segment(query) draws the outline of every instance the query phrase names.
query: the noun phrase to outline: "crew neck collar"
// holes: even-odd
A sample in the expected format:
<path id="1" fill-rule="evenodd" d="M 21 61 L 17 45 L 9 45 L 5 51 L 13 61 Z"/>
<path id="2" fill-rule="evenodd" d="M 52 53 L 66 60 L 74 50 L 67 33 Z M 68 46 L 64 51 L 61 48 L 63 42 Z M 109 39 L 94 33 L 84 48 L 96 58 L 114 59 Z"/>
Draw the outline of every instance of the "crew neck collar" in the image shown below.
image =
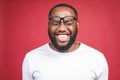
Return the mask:
<path id="1" fill-rule="evenodd" d="M 83 43 L 79 42 L 80 45 L 79 46 L 77 49 L 70 52 L 60 52 L 55 50 L 50 47 L 49 43 L 47 43 L 48 48 L 50 51 L 51 52 L 54 54 L 63 55 L 70 55 L 76 53 L 79 49 L 80 51 L 80 47 L 83 45 L 81 44 Z"/>

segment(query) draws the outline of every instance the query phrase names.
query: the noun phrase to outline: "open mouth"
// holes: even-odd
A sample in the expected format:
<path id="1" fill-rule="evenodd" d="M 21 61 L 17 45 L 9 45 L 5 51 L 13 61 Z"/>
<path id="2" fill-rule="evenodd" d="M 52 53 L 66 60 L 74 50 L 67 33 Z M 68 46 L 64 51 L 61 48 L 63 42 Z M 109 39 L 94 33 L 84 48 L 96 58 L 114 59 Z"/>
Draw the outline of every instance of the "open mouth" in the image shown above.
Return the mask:
<path id="1" fill-rule="evenodd" d="M 66 34 L 57 34 L 56 36 L 56 40 L 59 42 L 64 43 L 64 42 L 68 42 L 70 38 L 70 35 Z"/>

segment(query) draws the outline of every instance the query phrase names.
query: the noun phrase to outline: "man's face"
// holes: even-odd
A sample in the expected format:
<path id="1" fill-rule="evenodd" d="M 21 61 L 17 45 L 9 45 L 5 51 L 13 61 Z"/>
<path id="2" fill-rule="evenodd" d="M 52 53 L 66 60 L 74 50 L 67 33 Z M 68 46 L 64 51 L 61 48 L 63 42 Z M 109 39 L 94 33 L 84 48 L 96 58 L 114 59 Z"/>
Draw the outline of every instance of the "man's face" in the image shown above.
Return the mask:
<path id="1" fill-rule="evenodd" d="M 75 41 L 78 29 L 78 22 L 74 12 L 73 11 L 73 10 L 67 7 L 59 7 L 55 8 L 52 12 L 49 20 L 49 23 L 48 34 L 51 41 L 55 48 L 59 51 L 63 52 L 69 49 Z"/>

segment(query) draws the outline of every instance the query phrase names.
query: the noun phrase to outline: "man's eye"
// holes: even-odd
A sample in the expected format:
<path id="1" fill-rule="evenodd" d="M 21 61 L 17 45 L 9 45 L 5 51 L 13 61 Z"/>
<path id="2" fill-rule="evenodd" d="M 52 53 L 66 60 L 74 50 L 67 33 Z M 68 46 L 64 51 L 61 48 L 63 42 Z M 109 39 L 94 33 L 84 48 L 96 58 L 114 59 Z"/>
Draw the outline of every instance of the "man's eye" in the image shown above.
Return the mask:
<path id="1" fill-rule="evenodd" d="M 72 25 L 72 21 L 67 21 L 63 23 L 67 26 L 71 26 Z"/>
<path id="2" fill-rule="evenodd" d="M 54 26 L 58 26 L 60 23 L 56 21 L 57 22 L 53 21 L 55 22 L 52 22 L 53 27 Z"/>

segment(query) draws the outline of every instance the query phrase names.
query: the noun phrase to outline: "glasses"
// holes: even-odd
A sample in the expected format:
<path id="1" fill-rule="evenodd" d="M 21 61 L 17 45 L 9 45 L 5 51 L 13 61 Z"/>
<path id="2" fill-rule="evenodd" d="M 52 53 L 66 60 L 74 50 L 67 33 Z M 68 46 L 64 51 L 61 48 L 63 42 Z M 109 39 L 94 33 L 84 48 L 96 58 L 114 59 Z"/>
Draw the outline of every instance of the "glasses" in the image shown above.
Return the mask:
<path id="1" fill-rule="evenodd" d="M 68 27 L 73 25 L 77 19 L 76 17 L 72 16 L 67 16 L 60 18 L 62 17 L 56 16 L 52 16 L 50 17 L 49 18 L 49 25 L 52 26 L 56 26 L 57 27 L 61 25 L 61 20 L 63 20 L 63 24 Z"/>

